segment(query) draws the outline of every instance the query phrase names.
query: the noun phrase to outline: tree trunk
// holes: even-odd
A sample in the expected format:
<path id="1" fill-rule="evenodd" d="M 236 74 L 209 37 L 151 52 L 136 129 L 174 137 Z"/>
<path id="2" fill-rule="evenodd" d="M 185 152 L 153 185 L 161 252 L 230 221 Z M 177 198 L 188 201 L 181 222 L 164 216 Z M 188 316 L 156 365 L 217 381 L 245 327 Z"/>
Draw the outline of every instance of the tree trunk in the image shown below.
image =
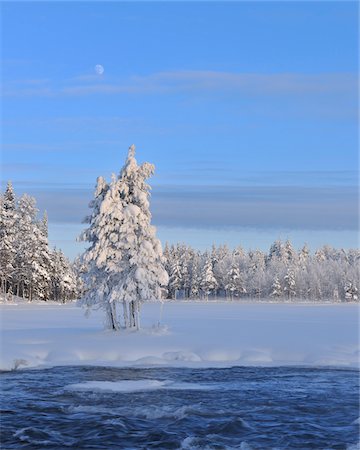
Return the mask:
<path id="1" fill-rule="evenodd" d="M 123 311 L 124 323 L 125 329 L 129 328 L 129 324 L 128 309 L 127 311 L 128 306 L 126 301 L 124 299 L 123 302 Z"/>
<path id="2" fill-rule="evenodd" d="M 108 304 L 107 309 L 108 320 L 110 327 L 113 331 L 117 331 L 118 329 L 118 327 L 116 321 L 116 313 L 115 306 L 113 302 L 112 302 Z"/>
<path id="3" fill-rule="evenodd" d="M 135 321 L 135 306 L 134 301 L 131 301 L 129 304 L 130 322 L 130 327 L 133 328 L 134 328 L 136 324 Z"/>
<path id="4" fill-rule="evenodd" d="M 140 330 L 140 303 L 141 302 L 137 301 L 134 306 L 135 306 L 135 326 L 137 330 Z"/>

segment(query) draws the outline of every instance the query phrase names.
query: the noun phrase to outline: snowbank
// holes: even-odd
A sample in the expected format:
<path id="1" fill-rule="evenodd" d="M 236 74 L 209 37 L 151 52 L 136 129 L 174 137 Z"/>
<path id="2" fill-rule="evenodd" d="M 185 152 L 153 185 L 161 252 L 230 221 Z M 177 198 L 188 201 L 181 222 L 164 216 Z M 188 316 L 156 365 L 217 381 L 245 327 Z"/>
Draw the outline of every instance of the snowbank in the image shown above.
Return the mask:
<path id="1" fill-rule="evenodd" d="M 158 364 L 171 366 L 220 367 L 239 365 L 270 366 L 281 365 L 330 366 L 359 367 L 358 320 L 358 304 L 259 304 L 199 302 L 169 302 L 163 306 L 162 327 L 151 327 L 159 321 L 161 307 L 158 303 L 144 305 L 142 317 L 143 330 L 139 332 L 112 332 L 103 330 L 101 311 L 93 312 L 88 318 L 84 316 L 84 311 L 74 304 L 59 305 L 42 303 L 0 304 L 2 342 L 0 368 L 4 370 L 27 367 L 65 365 L 149 366 Z"/>

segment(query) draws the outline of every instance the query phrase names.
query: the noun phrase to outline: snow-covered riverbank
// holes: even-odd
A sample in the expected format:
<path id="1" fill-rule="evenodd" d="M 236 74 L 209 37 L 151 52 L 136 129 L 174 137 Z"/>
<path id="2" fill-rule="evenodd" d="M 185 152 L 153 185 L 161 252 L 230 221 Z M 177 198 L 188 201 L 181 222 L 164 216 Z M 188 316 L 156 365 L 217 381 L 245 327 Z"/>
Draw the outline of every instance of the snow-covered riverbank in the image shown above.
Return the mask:
<path id="1" fill-rule="evenodd" d="M 156 364 L 203 367 L 290 365 L 359 367 L 358 308 L 357 304 L 330 304 L 326 305 L 304 304 L 224 303 L 170 302 L 164 304 L 160 328 L 153 325 L 158 323 L 160 315 L 160 303 L 144 304 L 142 317 L 143 329 L 139 332 L 123 332 L 115 333 L 103 330 L 101 311 L 93 312 L 88 318 L 84 316 L 84 311 L 73 304 L 1 304 L 1 354 L 0 369 L 7 369 L 40 366 L 71 365 L 148 366 Z"/>

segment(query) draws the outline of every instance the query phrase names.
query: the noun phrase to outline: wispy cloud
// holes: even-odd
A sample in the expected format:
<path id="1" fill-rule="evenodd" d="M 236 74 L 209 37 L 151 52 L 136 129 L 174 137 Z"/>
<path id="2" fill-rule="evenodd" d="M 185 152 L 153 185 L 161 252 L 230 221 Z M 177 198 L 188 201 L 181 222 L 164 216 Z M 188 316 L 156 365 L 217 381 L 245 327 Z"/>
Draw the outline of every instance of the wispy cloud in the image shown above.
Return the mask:
<path id="1" fill-rule="evenodd" d="M 59 85 L 48 85 L 48 80 L 44 80 L 36 87 L 6 85 L 3 90 L 3 95 L 7 96 L 52 95 L 59 95 L 76 96 L 101 94 L 105 95 L 124 94 L 161 94 L 181 92 L 205 92 L 209 93 L 228 92 L 254 96 L 319 94 L 352 93 L 357 92 L 357 75 L 350 73 L 327 73 L 315 74 L 293 73 L 244 73 L 192 70 L 160 72 L 144 76 L 133 76 L 126 79 L 104 78 L 91 75 L 78 76 Z"/>
<path id="2" fill-rule="evenodd" d="M 2 96 L 7 97 L 24 97 L 41 96 L 39 97 L 48 96 L 52 96 L 56 93 L 54 88 L 51 84 L 51 80 L 46 78 L 40 79 L 23 79 L 13 80 L 1 85 L 1 90 Z"/>
<path id="3" fill-rule="evenodd" d="M 355 74 L 340 73 L 336 74 L 328 73 L 311 75 L 313 74 L 281 73 L 277 74 L 233 73 L 209 71 L 174 71 L 172 72 L 161 72 L 145 76 L 135 76 L 125 82 L 119 82 L 113 83 L 109 82 L 77 85 L 64 87 L 61 92 L 68 95 L 113 94 L 125 93 L 130 94 L 144 93 L 142 94 L 181 92 L 217 92 L 222 91 L 250 95 L 294 95 L 348 92 L 356 90 L 356 78 Z"/>

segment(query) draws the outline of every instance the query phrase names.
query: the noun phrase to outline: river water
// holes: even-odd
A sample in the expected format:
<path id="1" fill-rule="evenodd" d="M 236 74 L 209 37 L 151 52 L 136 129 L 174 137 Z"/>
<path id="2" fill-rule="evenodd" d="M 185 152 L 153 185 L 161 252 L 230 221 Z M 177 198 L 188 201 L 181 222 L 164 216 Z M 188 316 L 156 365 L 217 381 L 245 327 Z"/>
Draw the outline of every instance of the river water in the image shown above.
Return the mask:
<path id="1" fill-rule="evenodd" d="M 359 372 L 355 370 L 296 368 L 292 367 L 207 369 L 169 368 L 133 369 L 81 366 L 7 372 L 1 374 L 2 397 L 1 404 L 2 449 L 9 449 L 140 449 L 224 449 L 239 448 L 243 450 L 259 449 L 357 449 L 359 440 Z"/>

